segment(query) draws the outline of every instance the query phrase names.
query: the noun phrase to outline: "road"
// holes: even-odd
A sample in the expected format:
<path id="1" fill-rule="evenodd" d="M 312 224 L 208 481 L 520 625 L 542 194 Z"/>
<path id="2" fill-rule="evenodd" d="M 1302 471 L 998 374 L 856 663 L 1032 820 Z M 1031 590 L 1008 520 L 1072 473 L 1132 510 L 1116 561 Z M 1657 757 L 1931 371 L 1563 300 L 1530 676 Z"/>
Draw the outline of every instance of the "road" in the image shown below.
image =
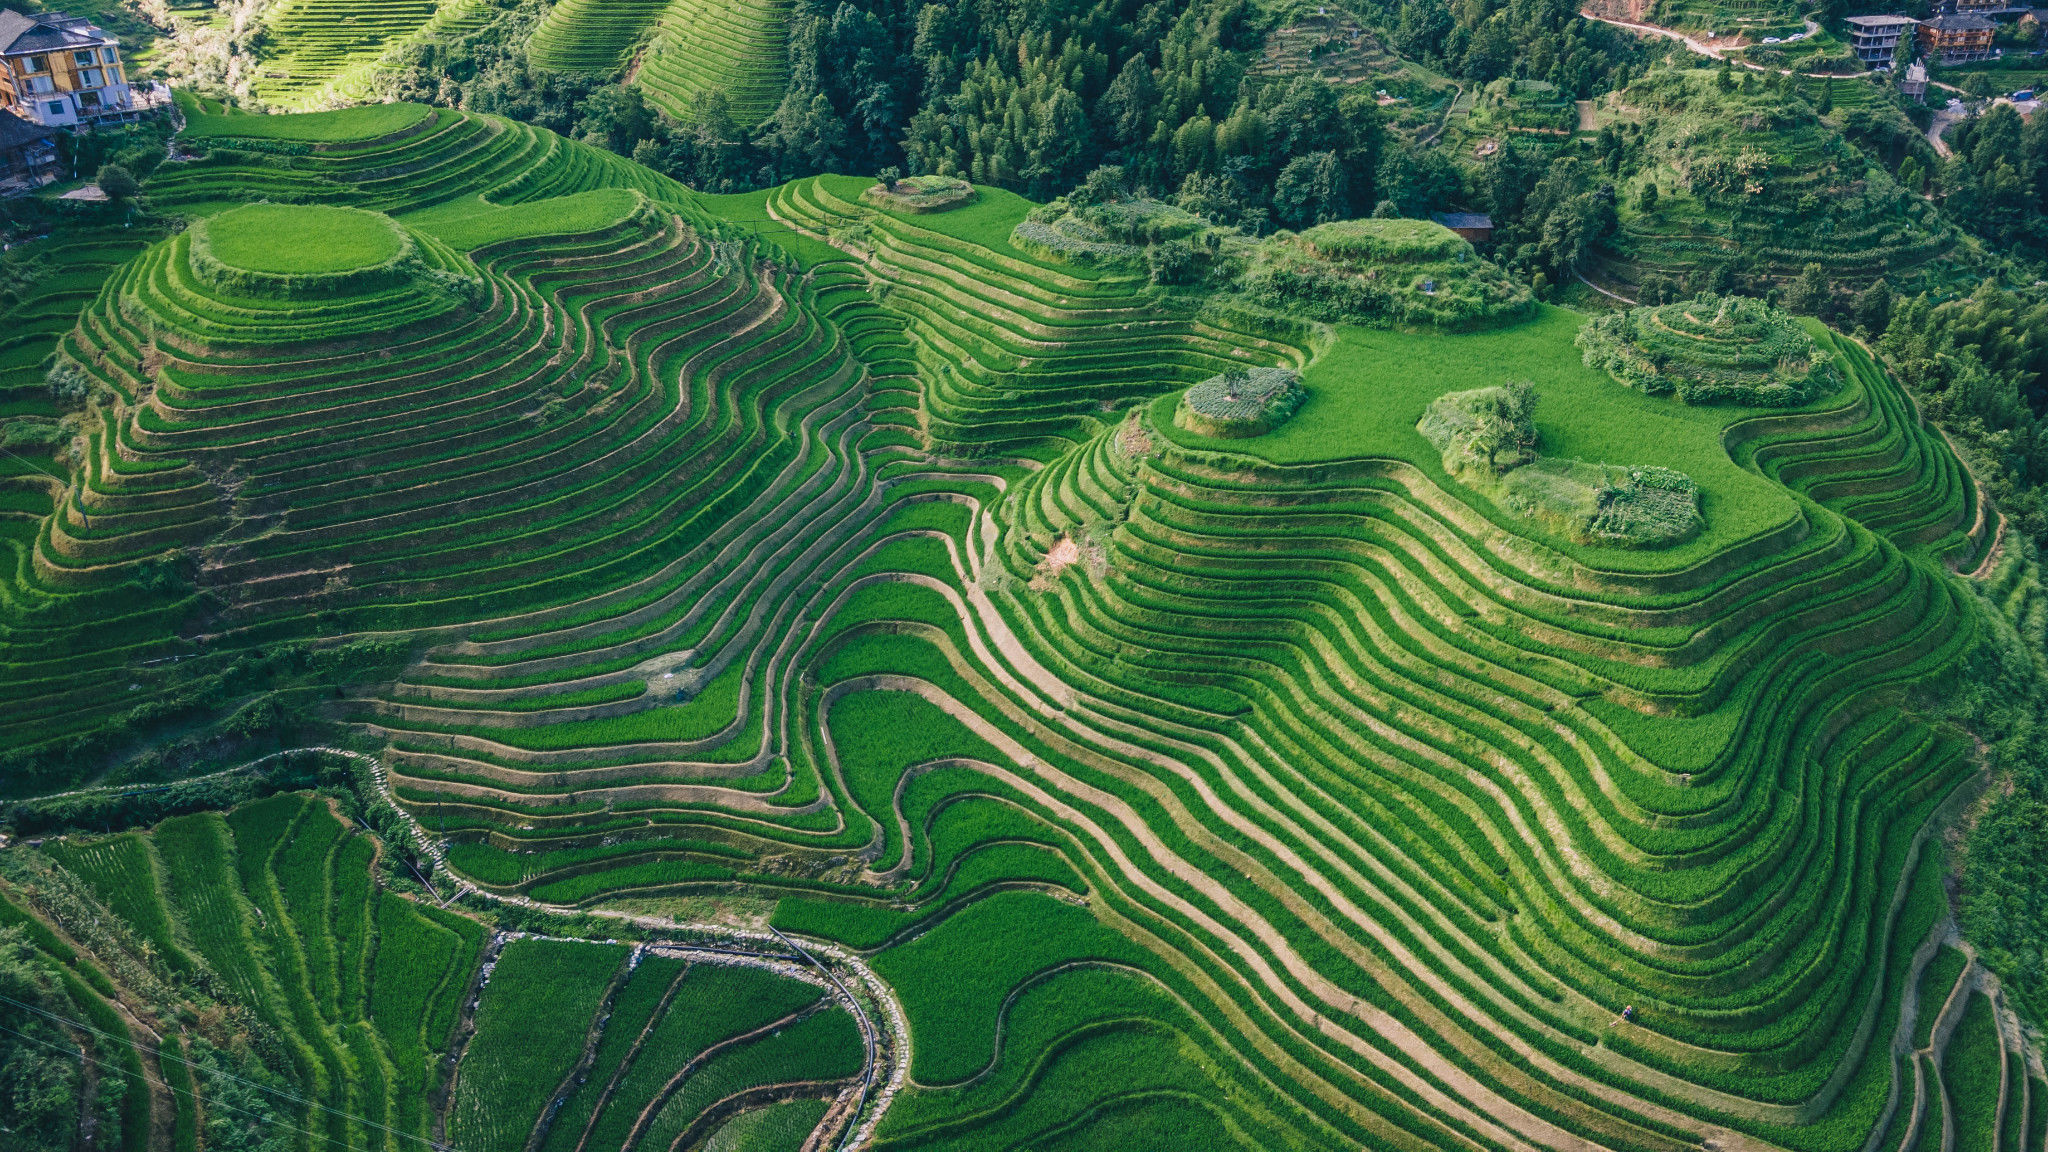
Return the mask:
<path id="1" fill-rule="evenodd" d="M 1680 31 L 1659 26 L 1601 17 L 1587 10 L 1580 11 L 1582 17 L 1642 33 L 1680 41 L 1692 52 L 1718 60 L 1723 58 L 1719 49 L 1704 41 L 1698 40 Z"/>
<path id="2" fill-rule="evenodd" d="M 1946 128 L 1957 121 L 1967 118 L 1969 114 L 1966 106 L 1944 106 L 1936 110 L 1925 136 L 1938 155 L 1946 160 L 1952 153 L 1942 136 Z"/>
<path id="3" fill-rule="evenodd" d="M 1680 31 L 1655 25 L 1613 19 L 1597 15 L 1587 10 L 1581 10 L 1579 14 L 1584 18 L 1645 34 L 1679 41 L 1696 54 L 1717 60 L 1725 59 L 1721 49 L 1709 42 L 1696 39 Z M 1775 69 L 1756 64 L 1745 59 L 1736 59 L 1732 61 L 1752 71 L 1761 73 L 1792 74 L 1791 69 Z M 1812 73 L 1797 73 L 1801 77 L 1817 79 L 1854 79 L 1858 74 Z M 1956 93 L 1961 91 L 1944 84 L 1930 84 Z M 1809 20 L 1809 34 L 1818 27 Z"/>

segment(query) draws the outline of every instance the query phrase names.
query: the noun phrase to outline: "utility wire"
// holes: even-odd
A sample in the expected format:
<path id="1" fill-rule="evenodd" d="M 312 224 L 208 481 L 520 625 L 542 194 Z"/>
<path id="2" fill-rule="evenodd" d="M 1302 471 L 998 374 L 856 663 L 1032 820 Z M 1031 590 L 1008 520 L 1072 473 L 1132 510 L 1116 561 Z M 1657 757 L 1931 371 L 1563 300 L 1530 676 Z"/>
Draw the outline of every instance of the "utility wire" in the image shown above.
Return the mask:
<path id="1" fill-rule="evenodd" d="M 208 1109 L 217 1108 L 241 1114 L 261 1123 L 276 1125 L 296 1133 L 348 1148 L 355 1146 L 320 1132 L 300 1127 L 282 1119 L 237 1106 L 218 1099 L 208 1098 L 205 1102 Z M 33 1043 L 52 1048 L 69 1055 L 119 1073 L 125 1077 L 133 1073 L 108 1060 L 93 1056 L 83 1051 L 26 1033 L 0 1024 L 0 1032 L 7 1032 Z M 145 1083 L 154 1085 L 174 1094 L 182 1092 L 197 1102 L 200 1098 L 196 1086 L 191 1088 L 181 1088 L 166 1081 L 152 1078 L 145 1073 L 140 1077 Z M 210 1075 L 250 1083 L 232 1074 L 213 1069 L 200 1069 Z M 373 1121 L 345 1113 L 336 1113 L 371 1126 L 383 1128 Z M 156 1049 L 159 1059 L 171 1059 L 184 1064 L 191 1063 L 175 1057 L 166 1057 L 160 1049 Z M 258 1084 L 254 1087 L 270 1091 L 278 1091 Z M 67 1019 L 45 1012 L 41 1013 L 60 1020 Z M 137 1048 L 143 1047 L 130 1040 L 130 1044 Z M 80 1024 L 87 1031 L 95 1031 L 88 1026 Z M 25 1005 L 33 1011 L 41 1011 Z M 19 1005 L 18 1001 L 7 1001 Z M 422 1139 L 414 1135 L 413 1139 Z"/>
<path id="2" fill-rule="evenodd" d="M 288 1091 L 218 1069 L 206 1068 L 182 1057 L 167 1053 L 161 1046 L 150 1048 L 129 1037 L 123 1037 L 103 1031 L 86 1023 L 1 994 L 0 1002 L 13 1006 L 117 1044 L 126 1044 L 141 1050 L 151 1051 L 159 1061 L 169 1060 L 214 1077 L 227 1079 L 256 1090 L 268 1093 L 300 1106 L 317 1109 L 347 1120 L 353 1121 L 398 1137 L 415 1141 L 437 1150 L 446 1148 L 426 1138 L 298 1096 Z"/>

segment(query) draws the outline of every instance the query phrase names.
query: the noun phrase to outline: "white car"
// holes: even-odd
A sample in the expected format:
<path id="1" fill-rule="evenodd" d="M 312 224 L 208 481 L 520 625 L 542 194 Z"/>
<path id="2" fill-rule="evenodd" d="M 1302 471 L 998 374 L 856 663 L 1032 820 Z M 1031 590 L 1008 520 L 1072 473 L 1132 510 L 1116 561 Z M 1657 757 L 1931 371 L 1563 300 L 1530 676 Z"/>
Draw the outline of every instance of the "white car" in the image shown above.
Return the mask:
<path id="1" fill-rule="evenodd" d="M 1762 40 L 1762 44 L 1767 45 L 1772 45 L 1782 43 L 1782 38 L 1776 37 L 1767 37 Z"/>

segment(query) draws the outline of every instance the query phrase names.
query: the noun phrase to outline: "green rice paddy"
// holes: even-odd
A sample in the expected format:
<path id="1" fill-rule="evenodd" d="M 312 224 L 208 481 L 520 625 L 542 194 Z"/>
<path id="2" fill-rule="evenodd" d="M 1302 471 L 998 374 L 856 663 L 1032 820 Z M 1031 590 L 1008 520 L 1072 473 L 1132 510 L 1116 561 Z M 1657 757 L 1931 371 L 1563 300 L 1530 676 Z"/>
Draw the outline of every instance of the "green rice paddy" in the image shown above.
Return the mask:
<path id="1" fill-rule="evenodd" d="M 886 986 L 891 1091 L 818 1113 L 774 1094 L 836 1100 L 870 1055 L 854 1019 L 805 979 L 553 938 L 503 941 L 449 1085 L 439 1064 L 488 943 L 478 923 L 365 876 L 374 842 L 298 793 L 53 851 L 171 970 L 198 966 L 287 1043 L 280 1069 L 306 1096 L 481 1151 L 784 1146 L 802 1124 L 868 1124 L 883 1148 L 1770 1148 L 1849 1152 L 1948 1112 L 1971 1131 L 2001 1131 L 2002 1034 L 1967 1016 L 1963 1048 L 1933 1051 L 1945 908 L 1936 849 L 1979 778 L 1968 735 L 1929 717 L 1987 629 L 1964 579 L 1990 556 L 1996 521 L 1956 456 L 1861 346 L 1813 326 L 1841 381 L 1796 407 L 1682 403 L 1586 366 L 1577 314 L 1553 308 L 1482 334 L 1337 327 L 1033 256 L 1008 240 L 1030 204 L 991 188 L 959 211 L 917 216 L 861 204 L 865 178 L 810 178 L 744 197 L 701 197 L 623 160 L 505 119 L 445 110 L 303 131 L 354 135 L 286 156 L 215 136 L 201 158 L 165 165 L 145 194 L 210 221 L 151 244 L 80 301 L 57 357 L 93 393 L 51 510 L 23 516 L 9 633 L 0 744 L 34 750 L 140 723 L 104 684 L 131 675 L 138 703 L 198 682 L 232 708 L 261 703 L 250 660 L 323 657 L 341 637 L 402 637 L 392 668 L 296 699 L 381 766 L 370 785 L 454 845 L 444 866 L 495 895 L 585 911 L 735 916 L 859 960 Z M 1416 423 L 1441 395 L 1530 380 L 1542 456 L 1679 470 L 1698 483 L 1704 531 L 1661 551 L 1559 539 L 1451 476 Z M 381 212 L 416 246 L 407 275 L 284 299 L 204 275 L 193 231 L 266 274 L 316 276 L 377 256 L 373 240 L 308 253 L 292 242 Z M 1173 427 L 1189 386 L 1257 367 L 1299 370 L 1306 404 L 1265 435 L 1212 441 Z M 187 559 L 185 599 L 134 600 L 168 553 Z M 335 1143 L 371 1148 L 366 1132 L 336 1120 Z M 269 193 L 310 205 L 235 207 Z"/>
<path id="2" fill-rule="evenodd" d="M 403 236 L 390 219 L 379 214 L 355 209 L 316 206 L 251 204 L 208 218 L 202 226 L 213 256 L 233 269 L 280 275 L 302 275 L 341 272 L 384 264 L 400 255 Z"/>

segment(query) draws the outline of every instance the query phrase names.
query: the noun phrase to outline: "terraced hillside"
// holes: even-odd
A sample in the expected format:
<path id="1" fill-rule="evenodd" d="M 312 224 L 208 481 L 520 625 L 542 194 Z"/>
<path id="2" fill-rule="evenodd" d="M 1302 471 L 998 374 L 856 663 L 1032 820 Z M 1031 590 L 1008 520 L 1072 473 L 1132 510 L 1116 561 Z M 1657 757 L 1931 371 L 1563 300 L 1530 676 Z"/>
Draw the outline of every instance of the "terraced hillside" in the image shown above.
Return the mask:
<path id="1" fill-rule="evenodd" d="M 500 154 L 489 118 L 386 111 L 305 123 L 303 153 L 217 147 L 150 188 L 202 218 L 113 277 L 62 345 L 88 390 L 88 445 L 14 595 L 65 606 L 156 578 L 177 601 L 148 633 L 188 677 L 266 646 L 402 643 L 392 664 L 289 699 L 380 764 L 365 786 L 431 828 L 428 860 L 504 905 L 767 925 L 861 961 L 894 992 L 902 1015 L 901 1080 L 851 1118 L 881 1148 L 1906 1148 L 1952 1118 L 2026 1142 L 2042 1087 L 1993 980 L 1936 969 L 1950 930 L 1939 836 L 1984 786 L 1971 732 L 1943 717 L 1952 681 L 1989 633 L 1966 571 L 1998 589 L 2016 564 L 1966 469 L 1858 344 L 1778 313 L 1677 311 L 1629 337 L 1673 377 L 1796 391 L 1633 387 L 1580 345 L 1584 316 L 1539 307 L 1467 333 L 1322 324 L 1036 257 L 1009 242 L 1030 204 L 992 189 L 955 211 L 908 215 L 861 205 L 862 179 L 824 177 L 741 197 L 697 197 L 556 143 Z M 711 1089 L 663 1088 L 624 1053 L 702 1051 L 639 973 L 613 988 L 536 942 L 500 961 L 568 1010 L 559 1036 L 488 987 L 436 1136 L 462 1147 L 692 1146 Z M 1541 459 L 1678 473 L 1695 487 L 1698 524 L 1630 549 L 1570 531 L 1453 474 L 1417 424 L 1443 397 L 1514 384 Z M 1212 440 L 1174 423 L 1185 388 L 1255 366 L 1299 369 L 1300 408 L 1264 435 Z M 42 748 L 117 710 L 55 658 L 10 672 L 9 737 Z M 1722 318 L 1799 345 L 1806 367 L 1729 354 Z M 232 193 L 269 182 L 300 200 L 260 229 Z M 610 995 L 609 1024 L 576 1072 L 574 1032 Z M 349 256 L 262 238 L 345 230 Z M 261 692 L 222 672 L 222 708 L 250 707 Z M 134 646 L 103 657 L 155 693 Z"/>
<path id="2" fill-rule="evenodd" d="M 4 908 L 42 940 L 42 954 L 79 972 L 71 987 L 109 1038 L 150 1037 L 134 1049 L 136 1104 L 123 1115 L 122 1147 L 219 1145 L 249 1128 L 299 1146 L 383 1147 L 443 1139 L 465 1148 L 581 1147 L 599 1121 L 670 1144 L 670 1133 L 706 1135 L 725 1124 L 745 1097 L 830 1101 L 863 1066 L 862 1038 L 825 980 L 796 963 L 662 945 L 625 945 L 495 934 L 479 921 L 389 886 L 388 846 L 354 829 L 322 797 L 287 792 L 226 811 L 176 817 L 146 831 L 53 840 L 8 862 Z"/>
<path id="3" fill-rule="evenodd" d="M 630 3 L 618 3 L 613 0 L 563 0 L 550 8 L 528 43 L 529 60 L 540 67 L 569 71 L 610 72 L 623 66 L 667 7 L 667 0 L 636 0 Z"/>
<path id="4" fill-rule="evenodd" d="M 40 521 L 52 510 L 64 476 L 54 457 L 64 438 L 58 421 L 61 413 L 45 377 L 44 361 L 110 272 L 134 256 L 152 237 L 130 229 L 93 228 L 14 245 L 0 263 L 0 306 L 13 323 L 0 343 L 0 469 L 0 535 L 16 565 L 33 543 Z"/>
<path id="5" fill-rule="evenodd" d="M 1579 366 L 1568 319 L 1552 312 L 1533 329 L 1479 338 L 1457 366 L 1414 378 L 1424 345 L 1346 332 L 1308 368 L 1309 405 L 1250 460 L 1177 432 L 1160 405 L 1030 427 L 1081 440 L 1044 468 L 933 484 L 984 509 L 972 519 L 902 508 L 900 539 L 815 594 L 847 621 L 781 643 L 801 677 L 748 675 L 702 719 L 707 739 L 605 751 L 616 727 L 428 733 L 450 714 L 416 709 L 394 723 L 398 794 L 450 824 L 527 822 L 551 856 L 509 872 L 482 850 L 455 859 L 541 899 L 570 902 L 716 886 L 745 872 L 683 807 L 719 794 L 683 783 L 762 703 L 752 765 L 787 748 L 795 776 L 768 775 L 783 797 L 842 812 L 809 836 L 790 811 L 784 834 L 827 851 L 864 843 L 862 876 L 914 901 L 961 899 L 940 774 L 1052 818 L 1031 840 L 1058 844 L 1097 910 L 1181 963 L 1140 965 L 1190 1003 L 1258 1005 L 1208 1020 L 1262 1057 L 1269 1087 L 1308 1105 L 1293 1139 L 1400 1138 L 1407 1094 L 1431 1093 L 1421 1145 L 1517 1143 L 1489 1117 L 1618 1146 L 1657 1147 L 1739 1128 L 1812 1147 L 1845 1146 L 1887 1114 L 1885 990 L 1907 979 L 1892 942 L 1929 908 L 1898 903 L 1928 815 L 1970 777 L 1964 746 L 1885 707 L 1969 644 L 1967 612 L 1937 558 L 1973 565 L 1987 538 L 1968 480 L 1857 348 L 1835 346 L 1853 375 L 1811 415 L 1765 417 L 1650 397 L 1624 408 L 1612 382 Z M 1647 419 L 1706 490 L 1707 532 L 1644 570 L 1462 504 L 1398 415 L 1498 362 L 1541 366 L 1562 407 L 1618 406 L 1611 424 L 1546 430 L 1582 459 L 1612 459 L 1644 442 Z M 924 370 L 919 414 L 930 428 L 980 381 L 1005 409 L 1063 396 L 1053 383 L 1080 335 L 1059 309 L 1116 292 L 1135 310 L 1144 295 L 969 241 L 995 231 L 971 217 L 862 214 L 823 180 L 773 193 L 769 210 L 841 240 L 872 269 Z M 911 916 L 807 898 L 781 904 L 777 922 L 869 947 L 889 975 Z M 934 251 L 978 258 L 950 288 L 1015 307 L 1014 318 L 971 321 L 925 302 L 946 265 Z M 1859 814 L 1840 827 L 1763 797 L 1810 786 Z M 1824 878 L 1794 845 L 1819 834 L 1861 860 Z M 914 1036 L 952 1036 L 958 1018 L 905 992 Z M 912 748 L 889 734 L 909 715 L 957 720 Z M 1278 564 L 1301 565 L 1286 612 L 1265 607 Z M 816 734 L 777 745 L 781 709 L 816 718 Z M 1409 446 L 1404 459 L 1342 461 L 1362 442 Z M 1484 1041 L 1505 1018 L 1522 1075 Z M 444 648 L 421 671 L 446 678 L 469 653 Z M 1447 1058 L 1418 1075 L 1400 1057 L 1427 1049 Z M 907 1099 L 883 1132 L 921 1131 Z M 1576 844 L 1596 859 L 1547 855 L 1542 843 Z M 596 849 L 636 821 L 644 841 Z M 1333 411 L 1385 413 L 1364 428 Z M 1201 332 L 1159 326 L 1194 350 Z M 1487 923 L 1519 925 L 1496 947 Z"/>
<path id="6" fill-rule="evenodd" d="M 734 122 L 744 130 L 758 124 L 774 111 L 788 83 L 787 45 L 790 0 L 745 0 L 739 3 L 712 3 L 707 0 L 631 0 L 625 4 L 598 0 L 564 0 L 550 8 L 528 43 L 529 58 L 537 66 L 565 71 L 611 73 L 624 67 L 652 104 L 678 119 L 689 120 L 710 91 L 719 91 Z"/>
<path id="7" fill-rule="evenodd" d="M 229 203 L 253 200 L 361 205 L 391 214 L 475 196 L 497 204 L 529 202 L 602 188 L 631 188 L 672 206 L 687 201 L 688 192 L 673 181 L 602 150 L 505 118 L 409 104 L 391 104 L 300 116 L 188 116 L 189 127 L 180 139 L 199 151 L 198 159 L 164 165 L 152 176 L 147 191 L 151 204 L 158 209 L 201 214 Z"/>
<path id="8" fill-rule="evenodd" d="M 1953 228 L 1919 198 L 1906 193 L 1882 170 L 1867 163 L 1804 99 L 1786 97 L 1749 77 L 1744 90 L 1717 93 L 1712 69 L 1658 69 L 1618 95 L 1626 116 L 1642 131 L 1647 174 L 1620 191 L 1621 230 L 1607 245 L 1606 271 L 1630 285 L 1658 279 L 1707 287 L 1717 269 L 1727 268 L 1738 283 L 1788 281 L 1810 263 L 1820 263 L 1831 280 L 1857 288 L 1882 275 L 1897 285 L 1940 270 L 1936 262 L 1959 243 Z M 1834 85 L 1844 101 L 1866 82 L 1846 79 Z M 1647 183 L 1659 189 L 1651 208 L 1641 207 Z"/>
<path id="9" fill-rule="evenodd" d="M 653 38 L 631 76 L 653 105 L 684 120 L 712 89 L 722 93 L 733 121 L 742 128 L 753 128 L 774 111 L 787 84 L 787 46 L 790 0 L 740 0 L 734 3 L 717 3 L 710 0 L 670 0 L 656 24 Z"/>
<path id="10" fill-rule="evenodd" d="M 391 51 L 430 32 L 449 32 L 482 25 L 489 9 L 477 0 L 285 0 L 266 9 L 262 16 L 268 43 L 279 47 L 263 55 L 253 91 L 264 103 L 290 109 L 312 108 L 367 95 L 366 76 Z"/>

